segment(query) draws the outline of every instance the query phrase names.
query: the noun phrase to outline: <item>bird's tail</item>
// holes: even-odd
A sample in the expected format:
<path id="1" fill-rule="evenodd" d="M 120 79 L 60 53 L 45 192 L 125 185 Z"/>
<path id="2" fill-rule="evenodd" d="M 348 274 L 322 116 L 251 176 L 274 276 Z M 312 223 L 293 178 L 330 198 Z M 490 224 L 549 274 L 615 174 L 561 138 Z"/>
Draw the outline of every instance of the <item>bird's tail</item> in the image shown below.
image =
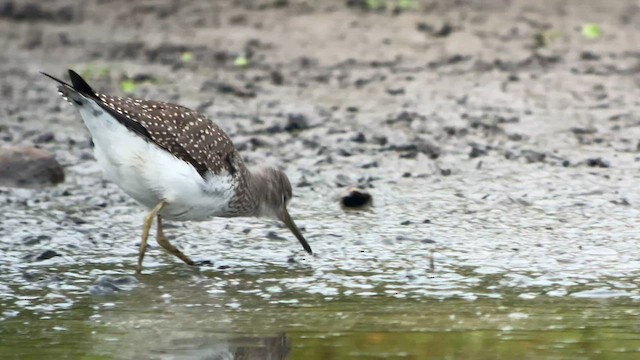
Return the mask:
<path id="1" fill-rule="evenodd" d="M 72 83 L 70 84 L 51 75 L 43 72 L 41 73 L 60 84 L 58 88 L 59 92 L 65 100 L 72 102 L 72 101 L 79 105 L 84 104 L 84 98 L 89 98 L 93 99 L 98 98 L 96 94 L 83 78 L 73 70 L 68 70 L 70 79 Z"/>

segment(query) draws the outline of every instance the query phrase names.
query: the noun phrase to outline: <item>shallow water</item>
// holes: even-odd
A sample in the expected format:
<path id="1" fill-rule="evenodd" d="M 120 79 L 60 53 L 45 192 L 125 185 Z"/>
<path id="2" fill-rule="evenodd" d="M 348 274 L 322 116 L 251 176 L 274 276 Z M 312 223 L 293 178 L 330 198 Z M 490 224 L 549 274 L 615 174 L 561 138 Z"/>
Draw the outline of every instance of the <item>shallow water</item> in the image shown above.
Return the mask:
<path id="1" fill-rule="evenodd" d="M 640 351 L 638 311 L 640 276 L 638 141 L 639 137 L 637 25 L 630 14 L 639 12 L 637 1 L 538 1 L 436 2 L 420 10 L 393 14 L 350 7 L 344 2 L 275 1 L 276 8 L 249 7 L 252 2 L 216 2 L 216 11 L 202 11 L 209 5 L 195 0 L 177 9 L 174 1 L 157 0 L 132 11 L 113 2 L 49 1 L 29 20 L 19 10 L 0 19 L 0 35 L 6 50 L 0 52 L 3 100 L 0 104 L 0 146 L 37 145 L 53 153 L 65 168 L 66 182 L 50 189 L 0 189 L 0 358 L 165 359 L 291 358 L 296 359 L 394 358 L 417 359 L 519 358 L 528 359 L 636 359 Z M 133 277 L 144 210 L 103 178 L 91 154 L 88 135 L 76 113 L 57 96 L 55 88 L 39 71 L 61 76 L 68 66 L 87 74 L 93 87 L 120 96 L 123 79 L 138 78 L 136 96 L 176 102 L 205 112 L 228 132 L 249 164 L 282 165 L 293 182 L 294 199 L 289 209 L 316 254 L 309 257 L 285 228 L 259 219 L 225 219 L 199 223 L 166 223 L 166 235 L 190 257 L 214 264 L 191 269 L 165 253 L 151 240 L 142 276 Z M 365 185 L 375 199 L 370 211 L 345 212 L 337 205 L 340 192 L 355 184 Z M 601 40 L 585 39 L 579 28 L 586 22 L 596 22 L 604 28 Z M 541 48 L 534 39 L 557 31 L 562 38 Z M 246 50 L 253 53 L 250 66 L 238 68 L 233 61 Z M 289 115 L 306 120 L 301 130 L 286 131 Z"/>
<path id="2" fill-rule="evenodd" d="M 113 184 L 103 184 L 97 171 L 52 190 L 9 190 L 5 197 L 13 199 L 2 224 L 0 279 L 0 352 L 10 358 L 41 358 L 45 355 L 73 358 L 242 358 L 334 358 L 564 358 L 634 358 L 640 350 L 637 269 L 638 242 L 630 241 L 634 231 L 618 226 L 636 211 L 599 198 L 606 197 L 595 190 L 589 210 L 576 203 L 567 192 L 588 182 L 597 190 L 599 176 L 575 178 L 579 185 L 553 186 L 551 191 L 528 191 L 526 202 L 510 201 L 522 197 L 515 188 L 507 192 L 488 182 L 464 183 L 469 176 L 437 179 L 412 194 L 409 180 L 399 179 L 396 185 L 370 189 L 375 198 L 373 210 L 343 213 L 331 196 L 318 196 L 318 189 L 300 189 L 291 208 L 315 252 L 313 257 L 306 255 L 289 232 L 275 224 L 255 219 L 216 220 L 200 223 L 173 223 L 166 233 L 194 259 L 211 261 L 214 265 L 191 269 L 151 244 L 141 276 L 133 277 L 142 209 L 123 196 Z M 524 188 L 535 189 L 541 177 L 506 173 Z M 36 257 L 51 249 L 62 255 L 40 261 Z M 89 190 L 94 187 L 109 206 L 101 206 Z M 606 214 L 605 220 L 590 221 L 596 214 Z"/>

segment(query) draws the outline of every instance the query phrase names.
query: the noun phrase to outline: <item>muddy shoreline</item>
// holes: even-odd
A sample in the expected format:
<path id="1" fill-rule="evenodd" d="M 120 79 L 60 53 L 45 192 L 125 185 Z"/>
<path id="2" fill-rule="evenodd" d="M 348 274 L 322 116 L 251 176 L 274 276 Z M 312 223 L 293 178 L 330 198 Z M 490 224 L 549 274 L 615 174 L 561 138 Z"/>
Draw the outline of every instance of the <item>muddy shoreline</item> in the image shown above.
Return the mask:
<path id="1" fill-rule="evenodd" d="M 639 301 L 640 244 L 637 239 L 640 119 L 637 93 L 640 85 L 639 6 L 634 0 L 606 4 L 596 1 L 439 1 L 419 3 L 416 8 L 371 10 L 361 1 L 269 1 L 175 2 L 162 0 L 130 3 L 121 0 L 82 2 L 57 0 L 48 2 L 8 1 L 0 3 L 0 94 L 0 147 L 34 146 L 53 153 L 65 170 L 64 183 L 40 189 L 0 188 L 0 317 L 6 320 L 30 314 L 62 314 L 90 304 L 114 303 L 124 308 L 137 302 L 102 298 L 125 293 L 142 301 L 146 287 L 164 286 L 172 297 L 198 287 L 197 304 L 216 303 L 233 311 L 244 311 L 265 302 L 277 306 L 322 309 L 328 303 L 383 301 L 430 303 L 435 300 L 567 302 L 596 300 Z M 167 233 L 184 252 L 214 265 L 192 272 L 152 245 L 145 261 L 148 279 L 127 280 L 133 273 L 143 209 L 112 184 L 104 180 L 92 154 L 90 138 L 77 115 L 39 70 L 60 76 L 69 68 L 77 70 L 102 92 L 175 102 L 204 112 L 228 133 L 251 167 L 266 164 L 283 167 L 295 188 L 290 210 L 317 255 L 306 256 L 292 237 L 276 224 L 253 219 L 214 220 L 201 223 L 171 223 Z M 374 206 L 369 211 L 345 212 L 339 205 L 338 197 L 354 185 L 371 192 Z M 603 33 L 593 40 L 583 35 L 583 26 L 598 23 Z"/>

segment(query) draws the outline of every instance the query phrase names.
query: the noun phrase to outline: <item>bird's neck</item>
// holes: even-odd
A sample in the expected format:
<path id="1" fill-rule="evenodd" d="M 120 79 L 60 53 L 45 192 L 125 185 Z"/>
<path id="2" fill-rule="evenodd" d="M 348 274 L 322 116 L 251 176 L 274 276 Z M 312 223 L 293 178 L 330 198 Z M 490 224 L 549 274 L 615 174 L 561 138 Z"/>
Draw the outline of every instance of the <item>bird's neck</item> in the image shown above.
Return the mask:
<path id="1" fill-rule="evenodd" d="M 263 169 L 247 169 L 247 173 L 246 177 L 247 181 L 247 187 L 250 199 L 251 206 L 250 210 L 253 216 L 269 216 L 266 204 L 269 203 L 270 198 L 273 196 L 273 191 L 270 185 L 270 180 Z"/>

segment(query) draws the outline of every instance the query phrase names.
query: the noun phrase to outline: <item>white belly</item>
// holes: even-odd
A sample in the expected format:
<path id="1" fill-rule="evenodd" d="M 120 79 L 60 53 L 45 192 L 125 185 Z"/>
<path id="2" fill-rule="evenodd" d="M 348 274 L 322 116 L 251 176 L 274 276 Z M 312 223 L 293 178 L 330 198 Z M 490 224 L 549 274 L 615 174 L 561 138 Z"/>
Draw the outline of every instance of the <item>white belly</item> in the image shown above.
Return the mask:
<path id="1" fill-rule="evenodd" d="M 234 193 L 232 177 L 228 174 L 218 175 L 209 174 L 204 180 L 193 166 L 177 158 L 158 146 L 127 129 L 89 99 L 87 104 L 79 107 L 80 113 L 94 140 L 96 160 L 103 169 L 107 178 L 115 183 L 134 199 L 149 208 L 155 207 L 162 199 L 168 203 L 160 213 L 164 218 L 179 220 L 204 220 L 216 216 L 223 216 L 229 212 L 228 204 Z M 95 116 L 96 111 L 100 109 L 100 115 Z"/>

